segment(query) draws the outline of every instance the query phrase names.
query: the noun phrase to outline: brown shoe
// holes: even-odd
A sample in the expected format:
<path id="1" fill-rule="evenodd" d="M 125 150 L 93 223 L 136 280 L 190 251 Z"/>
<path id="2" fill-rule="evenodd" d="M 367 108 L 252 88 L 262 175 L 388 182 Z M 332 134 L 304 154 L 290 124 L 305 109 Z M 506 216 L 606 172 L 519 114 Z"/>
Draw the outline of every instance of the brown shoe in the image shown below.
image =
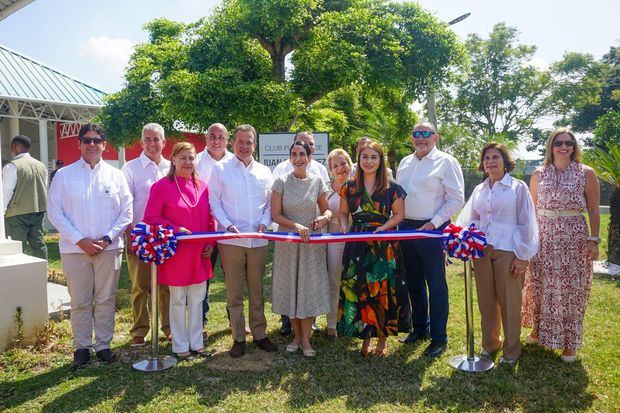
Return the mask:
<path id="1" fill-rule="evenodd" d="M 269 352 L 276 352 L 278 351 L 278 347 L 274 344 L 272 343 L 268 337 L 266 337 L 260 340 L 254 340 L 254 343 L 260 348 L 264 351 Z"/>
<path id="2" fill-rule="evenodd" d="M 133 347 L 140 347 L 145 345 L 145 341 L 143 336 L 136 336 L 134 337 L 133 337 L 130 343 L 130 346 Z"/>
<path id="3" fill-rule="evenodd" d="M 245 355 L 246 347 L 246 342 L 244 341 L 241 342 L 235 341 L 230 351 L 230 356 L 233 358 L 237 358 L 241 357 Z"/>

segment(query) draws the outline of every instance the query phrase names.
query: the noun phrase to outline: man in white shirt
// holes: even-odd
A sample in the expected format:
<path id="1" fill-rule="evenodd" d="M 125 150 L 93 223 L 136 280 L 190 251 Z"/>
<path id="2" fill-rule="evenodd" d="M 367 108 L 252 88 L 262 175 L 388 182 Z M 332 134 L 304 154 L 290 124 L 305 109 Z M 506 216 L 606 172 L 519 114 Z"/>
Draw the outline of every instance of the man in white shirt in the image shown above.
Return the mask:
<path id="1" fill-rule="evenodd" d="M 94 349 L 99 360 L 106 363 L 115 361 L 115 357 L 109 349 L 114 331 L 116 292 L 121 268 L 123 244 L 122 233 L 132 220 L 132 197 L 122 172 L 101 159 L 106 145 L 104 131 L 99 125 L 88 123 L 79 130 L 80 160 L 59 170 L 51 184 L 48 199 L 48 217 L 60 234 L 59 246 L 63 271 L 67 281 L 71 302 L 71 324 L 73 336 L 74 356 L 74 367 L 80 367 L 90 362 L 90 348 Z M 93 345 L 93 325 L 96 340 Z"/>
<path id="2" fill-rule="evenodd" d="M 215 123 L 210 125 L 205 136 L 205 149 L 196 156 L 196 170 L 198 177 L 207 183 L 208 188 L 210 188 L 210 179 L 214 165 L 219 162 L 223 162 L 234 157 L 232 153 L 227 150 L 229 135 L 227 128 L 222 123 Z M 205 327 L 208 321 L 209 303 L 209 298 L 210 280 L 207 280 L 207 284 L 205 296 L 203 303 L 203 327 Z M 219 252 L 217 246 L 214 248 L 210 258 L 212 269 L 215 268 L 216 263 Z M 205 339 L 207 334 L 206 329 L 203 334 Z"/>
<path id="3" fill-rule="evenodd" d="M 315 141 L 313 133 L 309 131 L 301 131 L 296 134 L 293 140 L 293 143 L 300 141 L 306 143 L 310 147 L 311 153 L 311 159 L 307 168 L 307 172 L 314 175 L 320 176 L 327 185 L 329 185 L 329 175 L 326 167 L 313 159 L 315 151 Z M 276 166 L 273 171 L 273 179 L 286 174 L 292 172 L 294 168 L 291 162 L 287 159 Z M 284 336 L 291 334 L 292 330 L 291 324 L 289 318 L 285 315 L 281 315 L 281 325 L 280 334 Z M 313 327 L 313 331 L 318 331 L 319 327 L 314 322 Z"/>
<path id="4" fill-rule="evenodd" d="M 400 162 L 397 172 L 397 181 L 408 194 L 405 200 L 405 220 L 399 225 L 399 229 L 441 230 L 449 224 L 450 218 L 458 212 L 464 203 L 464 181 L 460 165 L 455 158 L 437 149 L 435 145 L 439 138 L 436 128 L 427 121 L 414 126 L 411 137 L 415 152 Z M 413 331 L 401 342 L 410 343 L 427 338 L 430 333 L 431 342 L 424 352 L 424 356 L 437 357 L 445 351 L 448 340 L 446 330 L 448 314 L 448 291 L 445 272 L 445 256 L 439 239 L 401 241 L 407 275 L 407 282 L 412 308 Z"/>
<path id="5" fill-rule="evenodd" d="M 47 260 L 47 248 L 44 241 L 43 224 L 47 200 L 47 169 L 43 163 L 30 156 L 29 151 L 31 144 L 31 139 L 23 135 L 17 135 L 11 140 L 10 151 L 14 159 L 5 166 L 2 171 L 3 185 L 3 207 L 6 231 L 6 235 L 17 241 L 22 241 L 22 252 L 26 253 L 26 243 L 30 245 L 33 256 Z"/>
<path id="6" fill-rule="evenodd" d="M 242 232 L 264 232 L 271 222 L 270 194 L 272 178 L 269 168 L 253 160 L 253 153 L 256 147 L 256 130 L 250 125 L 239 125 L 233 133 L 233 147 L 234 157 L 214 166 L 209 189 L 209 196 L 212 213 L 218 224 L 217 231 Z M 249 326 L 255 343 L 265 351 L 277 351 L 277 347 L 270 341 L 266 334 L 266 319 L 264 314 L 263 281 L 265 270 L 268 241 L 259 239 L 240 239 L 236 240 L 217 241 L 225 276 L 227 305 L 234 342 L 230 352 L 232 358 L 244 356 L 246 347 L 243 295 L 244 284 L 247 284 L 249 305 Z"/>
<path id="7" fill-rule="evenodd" d="M 151 283 L 151 276 L 150 265 L 139 260 L 131 251 L 130 236 L 131 230 L 138 222 L 142 221 L 151 186 L 160 179 L 166 176 L 170 167 L 170 162 L 161 155 L 166 143 L 164 128 L 156 123 L 148 123 L 143 127 L 140 142 L 143 150 L 139 157 L 126 163 L 121 170 L 126 178 L 129 189 L 133 197 L 133 218 L 132 225 L 126 229 L 127 250 L 126 252 L 128 272 L 132 285 L 131 296 L 133 319 L 133 324 L 130 331 L 132 347 L 145 345 L 145 338 L 150 328 L 150 320 L 148 306 Z M 168 338 L 170 335 L 169 310 L 170 295 L 168 286 L 161 284 L 158 288 L 158 301 L 162 333 Z"/>

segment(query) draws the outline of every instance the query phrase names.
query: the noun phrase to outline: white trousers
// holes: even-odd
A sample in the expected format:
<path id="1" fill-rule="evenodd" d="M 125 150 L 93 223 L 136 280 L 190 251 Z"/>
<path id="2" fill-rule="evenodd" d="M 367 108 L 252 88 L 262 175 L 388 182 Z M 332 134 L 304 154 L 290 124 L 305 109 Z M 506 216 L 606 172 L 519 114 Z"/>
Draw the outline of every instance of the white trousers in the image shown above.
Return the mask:
<path id="1" fill-rule="evenodd" d="M 332 311 L 327 314 L 327 325 L 329 329 L 335 329 L 337 325 L 337 321 L 341 281 L 341 275 L 343 268 L 342 259 L 345 243 L 331 243 L 327 245 L 327 258 L 329 278 L 330 294 L 331 307 Z"/>
<path id="2" fill-rule="evenodd" d="M 172 345 L 172 351 L 175 353 L 182 353 L 191 350 L 196 350 L 204 348 L 202 331 L 203 327 L 202 322 L 202 304 L 206 291 L 206 280 L 204 282 L 181 287 L 173 286 L 169 286 L 170 292 L 170 305 L 169 309 L 170 317 L 170 330 L 173 338 Z"/>

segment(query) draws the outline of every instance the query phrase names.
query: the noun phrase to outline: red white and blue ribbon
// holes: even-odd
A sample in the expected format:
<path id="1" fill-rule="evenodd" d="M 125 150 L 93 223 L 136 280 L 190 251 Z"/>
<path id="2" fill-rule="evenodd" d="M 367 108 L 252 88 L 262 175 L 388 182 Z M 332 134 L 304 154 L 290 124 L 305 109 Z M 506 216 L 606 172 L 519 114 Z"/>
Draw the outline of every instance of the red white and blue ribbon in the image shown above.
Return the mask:
<path id="1" fill-rule="evenodd" d="M 142 262 L 155 262 L 158 266 L 174 255 L 178 241 L 201 239 L 214 241 L 240 239 L 261 239 L 280 242 L 302 243 L 303 241 L 298 233 L 278 232 L 251 232 L 243 233 L 221 232 L 204 232 L 188 234 L 182 233 L 174 234 L 172 228 L 159 225 L 148 225 L 141 222 L 135 226 L 132 232 L 132 250 Z M 310 235 L 308 243 L 317 244 L 344 242 L 390 241 L 425 239 L 441 239 L 448 255 L 465 261 L 481 257 L 483 248 L 486 244 L 485 234 L 474 227 L 465 228 L 450 224 L 443 232 L 435 231 L 404 230 L 398 231 L 342 233 L 318 233 Z"/>
<path id="2" fill-rule="evenodd" d="M 459 259 L 465 262 L 471 259 L 476 259 L 483 256 L 483 250 L 487 243 L 485 233 L 477 229 L 473 223 L 470 227 L 463 227 L 453 224 L 449 224 L 443 231 L 443 238 L 442 242 L 447 254 L 451 257 Z"/>
<path id="3" fill-rule="evenodd" d="M 421 239 L 435 238 L 440 239 L 444 236 L 438 231 L 429 231 L 403 230 L 401 231 L 388 231 L 375 233 L 371 232 L 339 233 L 318 233 L 310 235 L 308 243 L 316 244 L 344 242 L 385 241 Z M 177 240 L 200 239 L 204 239 L 216 241 L 222 240 L 241 239 L 263 239 L 272 241 L 285 242 L 302 243 L 302 240 L 298 233 L 278 232 L 265 232 L 261 233 L 257 232 L 236 233 L 228 232 L 201 232 L 203 233 L 181 234 L 176 234 Z"/>
<path id="4" fill-rule="evenodd" d="M 145 262 L 160 265 L 170 258 L 175 254 L 177 245 L 177 239 L 171 226 L 167 227 L 160 225 L 150 225 L 140 222 L 132 230 L 131 234 L 132 246 L 132 250 L 139 260 Z"/>

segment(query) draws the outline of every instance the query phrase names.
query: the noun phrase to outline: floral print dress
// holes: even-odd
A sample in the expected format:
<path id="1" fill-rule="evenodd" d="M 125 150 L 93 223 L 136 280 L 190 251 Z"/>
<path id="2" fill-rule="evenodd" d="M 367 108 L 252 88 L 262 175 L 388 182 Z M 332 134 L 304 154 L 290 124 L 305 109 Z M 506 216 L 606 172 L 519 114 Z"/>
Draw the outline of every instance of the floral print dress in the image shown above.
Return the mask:
<path id="1" fill-rule="evenodd" d="M 338 314 L 337 330 L 340 335 L 351 336 L 360 338 L 383 337 L 410 330 L 410 312 L 400 247 L 398 241 L 369 241 L 365 242 L 347 242 L 343 254 L 343 267 Z M 371 194 L 365 190 L 360 194 L 356 194 L 356 182 L 351 180 L 341 187 L 340 195 L 347 201 L 352 217 L 352 226 L 350 232 L 372 232 L 388 220 L 392 214 L 391 205 L 398 198 L 405 198 L 406 194 L 402 187 L 391 180 L 389 189 Z"/>
<path id="2" fill-rule="evenodd" d="M 587 250 L 588 226 L 583 215 L 578 216 L 554 217 L 537 216 L 540 238 L 540 246 L 538 254 L 531 260 L 530 271 L 526 275 L 522 313 L 523 325 L 537 330 L 540 344 L 551 349 L 578 349 L 581 344 L 583 332 L 583 320 L 588 300 L 593 274 L 592 261 L 587 259 Z M 563 171 L 558 170 L 552 165 L 544 166 L 540 173 L 537 208 L 556 210 L 575 210 L 582 211 L 586 210 L 585 187 L 585 169 L 582 164 L 573 162 Z"/>

